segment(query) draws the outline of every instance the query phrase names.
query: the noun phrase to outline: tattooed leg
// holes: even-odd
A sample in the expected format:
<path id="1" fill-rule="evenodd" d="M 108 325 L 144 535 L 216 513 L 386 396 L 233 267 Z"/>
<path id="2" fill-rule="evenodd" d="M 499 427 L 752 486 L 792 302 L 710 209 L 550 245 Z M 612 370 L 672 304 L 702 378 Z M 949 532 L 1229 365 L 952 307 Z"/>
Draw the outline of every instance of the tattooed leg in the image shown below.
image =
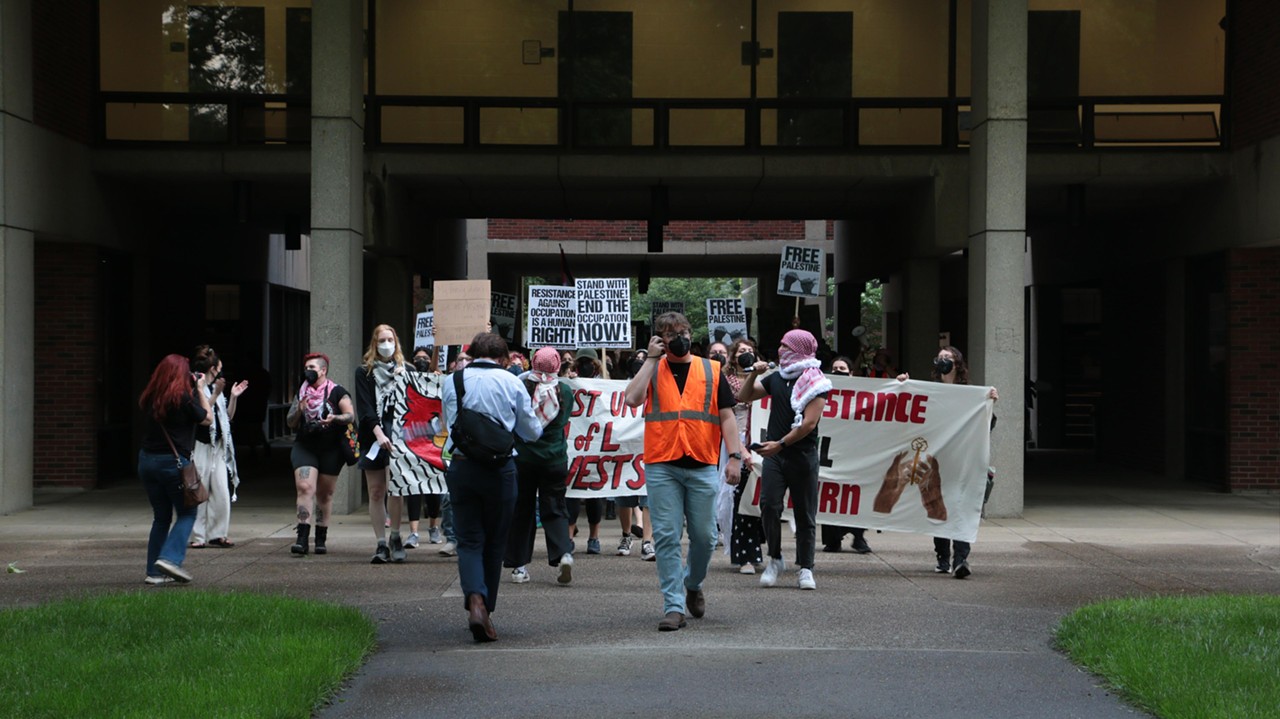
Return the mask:
<path id="1" fill-rule="evenodd" d="M 303 505 L 298 505 L 297 510 L 297 517 L 300 522 L 308 522 L 310 518 L 311 514 L 309 510 Z"/>

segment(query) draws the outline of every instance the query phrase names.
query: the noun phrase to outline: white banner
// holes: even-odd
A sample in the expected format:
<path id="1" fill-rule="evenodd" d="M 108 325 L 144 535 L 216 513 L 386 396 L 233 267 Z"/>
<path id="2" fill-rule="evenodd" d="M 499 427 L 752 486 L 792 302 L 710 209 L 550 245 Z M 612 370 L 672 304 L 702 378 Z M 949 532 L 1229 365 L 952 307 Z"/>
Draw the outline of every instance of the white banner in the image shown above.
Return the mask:
<path id="1" fill-rule="evenodd" d="M 706 305 L 708 328 L 708 336 L 711 342 L 721 342 L 728 348 L 733 342 L 747 337 L 747 321 L 745 307 L 741 298 L 724 298 L 722 299 L 706 299 Z"/>
<path id="2" fill-rule="evenodd" d="M 414 340 L 413 347 L 434 347 L 434 314 L 432 305 L 428 305 L 423 313 L 419 313 L 416 317 Z"/>
<path id="3" fill-rule="evenodd" d="M 574 287 L 558 286 L 529 286 L 527 305 L 528 313 L 525 337 L 525 345 L 534 349 L 549 346 L 562 349 L 576 348 L 577 325 L 576 316 L 577 291 Z"/>
<path id="4" fill-rule="evenodd" d="M 644 436 L 643 407 L 631 408 L 625 405 L 625 389 L 628 382 L 621 380 L 574 379 L 565 380 L 574 392 L 574 405 L 568 428 L 569 471 L 567 497 L 601 497 L 645 494 L 643 466 Z"/>
<path id="5" fill-rule="evenodd" d="M 825 254 L 821 248 L 798 245 L 784 245 L 781 256 L 777 290 L 778 295 L 801 297 L 817 297 L 825 294 Z"/>
<path id="6" fill-rule="evenodd" d="M 989 388 L 922 381 L 831 376 L 834 388 L 827 401 L 819 427 L 820 477 L 817 522 L 826 524 L 918 533 L 973 542 L 977 537 L 990 455 L 990 431 L 993 403 L 985 398 Z M 753 407 L 751 422 L 753 441 L 762 442 L 769 415 L 767 398 Z M 759 515 L 759 487 L 757 470 L 745 490 L 740 512 Z"/>

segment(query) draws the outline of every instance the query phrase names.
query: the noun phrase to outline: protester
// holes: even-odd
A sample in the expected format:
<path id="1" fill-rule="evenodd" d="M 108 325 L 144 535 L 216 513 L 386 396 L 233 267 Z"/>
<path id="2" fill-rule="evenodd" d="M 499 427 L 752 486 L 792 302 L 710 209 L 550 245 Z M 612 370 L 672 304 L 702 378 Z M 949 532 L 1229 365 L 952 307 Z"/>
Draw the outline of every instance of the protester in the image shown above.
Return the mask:
<path id="1" fill-rule="evenodd" d="M 876 351 L 873 356 L 872 364 L 864 369 L 864 376 L 872 378 L 890 378 L 895 376 L 892 364 L 892 356 L 888 351 L 882 348 Z"/>
<path id="2" fill-rule="evenodd" d="M 848 527 L 833 525 L 821 525 L 820 531 L 824 552 L 837 553 L 841 551 L 841 544 L 845 535 L 851 532 L 854 536 L 852 547 L 855 552 L 862 554 L 870 553 L 871 549 L 865 539 L 865 528 L 857 527 Z M 831 374 L 851 377 L 853 364 L 851 360 L 846 356 L 841 355 L 834 358 L 831 363 L 832 369 Z"/>
<path id="3" fill-rule="evenodd" d="M 410 533 L 404 542 L 405 549 L 418 548 L 420 539 L 419 534 L 421 517 L 426 514 L 428 541 L 433 544 L 439 544 L 443 542 L 439 524 L 441 513 L 441 494 L 409 494 L 405 501 L 407 509 Z M 424 346 L 419 346 L 414 349 L 412 363 L 415 371 L 425 374 L 433 373 L 433 360 L 431 350 Z"/>
<path id="4" fill-rule="evenodd" d="M 558 378 L 559 356 L 554 348 L 544 347 L 534 353 L 531 369 L 520 377 L 528 389 L 533 410 L 542 428 L 542 436 L 532 443 L 518 439 L 515 446 L 518 492 L 504 564 L 511 569 L 512 582 L 527 583 L 530 578 L 527 566 L 532 560 L 537 524 L 536 517 L 540 517 L 546 541 L 548 564 L 557 570 L 557 583 L 568 584 L 572 581 L 573 549 L 569 535 L 565 497 L 568 468 L 568 447 L 565 429 L 573 409 L 573 390 Z"/>
<path id="5" fill-rule="evenodd" d="M 936 560 L 935 572 L 941 574 L 953 574 L 956 579 L 965 579 L 972 573 L 967 561 L 971 548 L 971 542 L 950 539 L 934 536 L 933 541 Z M 968 368 L 963 355 L 958 349 L 952 346 L 947 346 L 940 349 L 934 359 L 931 379 L 939 383 L 969 385 Z M 987 394 L 988 399 L 998 402 L 998 393 L 996 387 L 991 387 Z M 898 381 L 905 381 L 910 378 L 908 372 L 897 375 Z"/>
<path id="6" fill-rule="evenodd" d="M 139 397 L 139 406 L 145 416 L 145 426 L 138 457 L 138 474 L 153 510 L 153 520 L 148 540 L 145 584 L 158 585 L 173 581 L 187 583 L 193 578 L 182 566 L 187 549 L 187 541 L 197 514 L 197 507 L 186 507 L 181 475 L 183 467 L 191 462 L 197 427 L 209 427 L 213 420 L 211 405 L 205 391 L 211 377 L 204 373 L 192 373 L 187 358 L 171 353 L 159 362 Z"/>
<path id="7" fill-rule="evenodd" d="M 310 353 L 304 356 L 304 381 L 286 416 L 287 425 L 297 431 L 291 455 L 291 463 L 294 471 L 297 509 L 296 541 L 291 548 L 291 553 L 300 556 L 308 554 L 312 519 L 315 524 L 315 555 L 327 554 L 327 531 L 332 512 L 333 495 L 344 461 L 339 442 L 346 441 L 345 432 L 347 425 L 355 420 L 355 412 L 349 391 L 328 378 L 329 358 L 323 353 Z"/>
<path id="8" fill-rule="evenodd" d="M 192 370 L 213 377 L 212 383 L 206 385 L 203 391 L 209 397 L 214 419 L 208 427 L 197 429 L 195 450 L 192 457 L 203 483 L 209 491 L 209 500 L 199 505 L 189 545 L 192 548 L 217 547 L 226 549 L 235 545 L 229 538 L 229 527 L 231 506 L 239 480 L 231 429 L 239 398 L 248 389 L 248 381 L 242 381 L 231 386 L 229 402 L 223 394 L 226 382 L 223 376 L 223 364 L 213 349 L 207 345 L 200 345 L 194 352 L 191 361 Z"/>
<path id="9" fill-rule="evenodd" d="M 730 451 L 724 481 L 739 482 L 743 453 L 733 409 L 733 393 L 718 364 L 706 359 L 695 361 L 691 355 L 691 326 L 681 313 L 667 312 L 655 319 L 655 335 L 650 339 L 645 364 L 626 386 L 625 399 L 629 407 L 645 406 L 645 467 L 664 616 L 658 627 L 660 631 L 674 631 L 686 626 L 686 613 L 698 619 L 705 614 L 704 582 L 716 539 L 714 505 L 719 483 L 718 464 L 722 440 Z M 689 544 L 687 562 L 682 558 L 682 526 L 688 526 Z"/>
<path id="10" fill-rule="evenodd" d="M 510 525 L 518 493 L 515 462 L 509 458 L 497 468 L 486 467 L 478 458 L 469 457 L 455 444 L 459 430 L 455 423 L 461 409 L 476 412 L 501 425 L 504 430 L 527 442 L 536 441 L 543 432 L 522 381 L 502 369 L 501 362 L 507 355 L 507 344 L 500 336 L 486 332 L 475 335 L 468 351 L 474 362 L 445 383 L 442 394 L 442 418 L 450 431 L 446 449 L 452 453 L 447 479 L 457 537 L 458 569 L 470 631 L 477 642 L 496 641 L 497 635 L 490 616 L 495 610 Z M 464 396 L 460 408 L 457 387 L 460 383 Z"/>
<path id="11" fill-rule="evenodd" d="M 740 481 L 734 488 L 733 507 L 729 545 L 730 562 L 743 574 L 754 574 L 762 568 L 763 562 L 761 546 L 764 541 L 760 517 L 742 514 L 740 510 L 744 490 L 751 466 L 745 462 Z M 746 338 L 735 341 L 728 351 L 729 360 L 725 367 L 725 375 L 736 398 L 745 381 L 745 374 L 757 361 L 755 342 Z M 733 407 L 743 445 L 750 444 L 751 430 L 750 421 L 751 403 L 737 402 Z"/>
<path id="12" fill-rule="evenodd" d="M 831 363 L 831 374 L 846 376 L 852 376 L 852 361 L 846 356 L 841 355 L 835 357 Z"/>
<path id="13" fill-rule="evenodd" d="M 761 478 L 761 521 L 770 559 L 761 575 L 760 585 L 772 587 L 785 567 L 781 549 L 781 515 L 785 493 L 789 492 L 796 524 L 796 556 L 799 589 L 817 589 L 813 573 L 818 485 L 818 425 L 832 382 L 821 372 L 821 361 L 816 358 L 817 339 L 805 329 L 792 329 L 783 336 L 779 350 L 780 371 L 760 379 L 759 375 L 768 369 L 767 363 L 758 359 L 738 394 L 738 401 L 751 402 L 769 395 L 770 411 L 765 440 L 757 450 L 764 459 Z"/>
<path id="14" fill-rule="evenodd" d="M 377 543 L 370 563 L 403 562 L 407 556 L 400 531 L 405 495 L 421 494 L 421 484 L 408 476 L 389 491 L 388 468 L 393 455 L 393 437 L 397 401 L 404 401 L 404 376 L 406 365 L 397 334 L 390 325 L 380 324 L 374 328 L 360 368 L 355 373 L 355 383 L 360 453 L 359 467 L 363 471 L 369 495 L 368 503 L 370 520 Z M 390 529 L 390 542 L 385 538 L 388 525 Z"/>
<path id="15" fill-rule="evenodd" d="M 629 556 L 633 550 L 633 539 L 641 539 L 640 558 L 644 561 L 657 561 L 653 543 L 652 523 L 649 517 L 649 505 L 647 495 L 628 495 L 614 498 L 622 535 L 615 553 L 619 556 Z M 627 380 L 633 378 L 642 368 L 648 353 L 642 349 L 633 353 L 626 364 Z"/>

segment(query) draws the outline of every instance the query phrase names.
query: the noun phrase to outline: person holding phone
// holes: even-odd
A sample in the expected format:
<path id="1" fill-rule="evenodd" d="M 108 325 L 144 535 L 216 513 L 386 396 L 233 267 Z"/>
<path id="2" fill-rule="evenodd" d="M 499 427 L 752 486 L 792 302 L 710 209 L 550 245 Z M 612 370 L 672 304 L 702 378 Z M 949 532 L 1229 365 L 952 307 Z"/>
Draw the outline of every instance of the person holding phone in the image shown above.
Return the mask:
<path id="1" fill-rule="evenodd" d="M 739 510 L 750 466 L 744 462 L 741 481 L 734 487 L 733 512 L 730 536 L 730 562 L 743 574 L 754 574 L 764 568 L 761 546 L 764 540 L 760 517 L 742 514 Z M 734 392 L 735 398 L 744 385 L 747 372 L 753 367 L 757 360 L 757 349 L 753 340 L 743 338 L 734 342 L 728 352 L 729 360 L 725 367 L 726 378 Z M 743 442 L 749 442 L 751 436 L 750 417 L 751 403 L 738 402 L 733 408 Z"/>
<path id="2" fill-rule="evenodd" d="M 686 613 L 700 619 L 705 613 L 704 581 L 716 541 L 715 504 L 720 479 L 718 467 L 722 440 L 730 453 L 723 481 L 736 485 L 740 479 L 743 450 L 734 412 L 735 399 L 719 363 L 692 356 L 691 325 L 682 313 L 668 312 L 657 317 L 644 364 L 625 388 L 625 402 L 630 407 L 645 407 L 645 474 L 652 522 L 658 575 L 664 606 L 664 617 L 658 624 L 659 631 L 674 631 L 686 626 Z M 687 562 L 682 558 L 682 529 L 688 525 L 689 543 Z"/>
<path id="3" fill-rule="evenodd" d="M 764 457 L 761 479 L 761 521 L 768 548 L 769 560 L 760 577 L 761 587 L 773 587 L 785 566 L 781 550 L 781 515 L 785 493 L 789 490 L 796 522 L 796 562 L 799 567 L 798 588 L 808 590 L 817 589 L 813 573 L 816 538 L 819 454 L 817 428 L 826 399 L 833 385 L 823 373 L 817 356 L 817 339 L 805 329 L 793 329 L 783 336 L 779 350 L 780 372 L 759 378 L 769 368 L 767 363 L 757 359 L 737 396 L 739 402 L 752 402 L 767 396 L 771 397 L 766 439 L 756 451 Z"/>

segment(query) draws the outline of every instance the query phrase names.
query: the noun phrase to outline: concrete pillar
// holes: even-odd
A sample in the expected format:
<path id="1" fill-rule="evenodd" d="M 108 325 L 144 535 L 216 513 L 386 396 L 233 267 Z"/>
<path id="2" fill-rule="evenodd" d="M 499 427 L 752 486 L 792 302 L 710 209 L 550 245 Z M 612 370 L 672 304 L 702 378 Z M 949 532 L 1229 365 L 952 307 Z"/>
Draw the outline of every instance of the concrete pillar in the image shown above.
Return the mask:
<path id="1" fill-rule="evenodd" d="M 972 26 L 972 130 L 970 154 L 969 276 L 969 345 L 966 349 L 972 383 L 998 387 L 1000 399 L 995 408 L 1001 421 L 992 436 L 992 462 L 998 479 L 987 510 L 990 516 L 1020 516 L 1023 509 L 1024 423 L 1025 366 L 1024 361 L 1024 253 L 1026 230 L 1027 44 L 1028 0 L 974 0 Z"/>
<path id="2" fill-rule="evenodd" d="M 1186 288 L 1186 258 L 1178 257 L 1168 261 L 1165 274 L 1165 336 L 1164 359 L 1166 366 L 1164 374 L 1165 389 L 1164 435 L 1165 443 L 1165 475 L 1167 479 L 1180 482 L 1186 479 Z"/>
<path id="3" fill-rule="evenodd" d="M 29 159 L 33 104 L 32 91 L 31 0 L 5 0 L 0 6 L 0 166 L 7 170 L 0 174 L 0 407 L 6 408 L 0 415 L 0 515 L 28 508 L 33 504 L 34 392 L 32 379 L 35 371 L 32 339 L 35 335 L 34 238 L 30 223 L 30 208 L 22 197 L 20 179 L 28 174 L 21 169 Z"/>
<path id="4" fill-rule="evenodd" d="M 311 225 L 310 262 L 312 350 L 328 354 L 332 363 L 328 372 L 333 380 L 350 389 L 366 340 L 362 330 L 364 194 L 363 186 L 364 166 L 362 92 L 363 40 L 361 0 L 324 0 L 313 7 L 313 71 L 311 134 Z M 333 510 L 337 514 L 349 514 L 362 505 L 361 472 L 349 467 L 340 479 Z"/>
<path id="5" fill-rule="evenodd" d="M 912 377 L 918 379 L 929 379 L 933 359 L 937 355 L 940 318 L 939 289 L 940 278 L 939 263 L 936 259 L 917 258 L 908 261 L 906 266 L 903 346 L 903 356 L 893 358 L 899 370 L 909 372 Z"/>

